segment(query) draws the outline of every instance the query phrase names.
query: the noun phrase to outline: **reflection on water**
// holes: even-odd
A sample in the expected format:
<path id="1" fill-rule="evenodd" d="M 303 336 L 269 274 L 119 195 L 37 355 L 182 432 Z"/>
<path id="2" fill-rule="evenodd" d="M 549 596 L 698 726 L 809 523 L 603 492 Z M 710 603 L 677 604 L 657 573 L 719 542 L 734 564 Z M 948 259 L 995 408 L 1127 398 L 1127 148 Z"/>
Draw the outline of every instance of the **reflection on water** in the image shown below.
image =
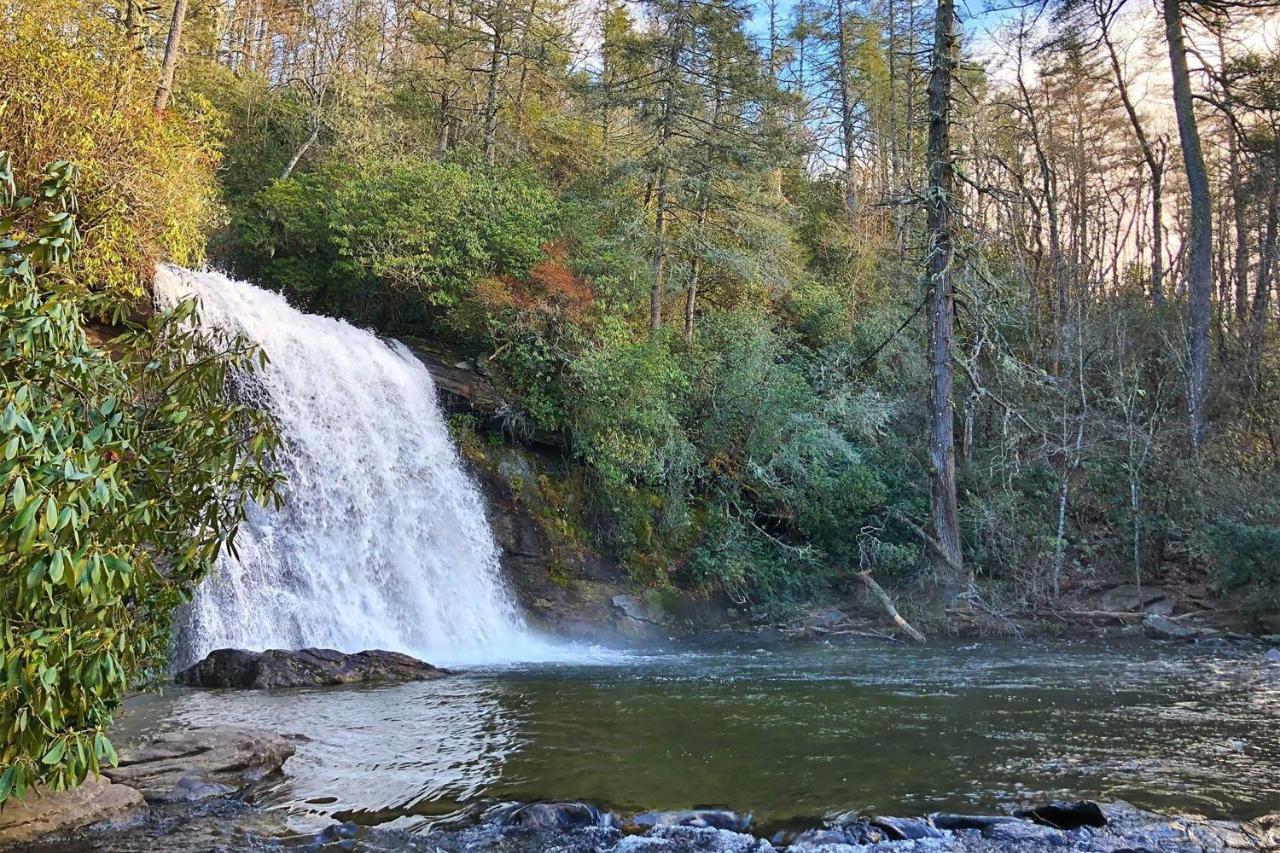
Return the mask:
<path id="1" fill-rule="evenodd" d="M 155 729 L 224 723 L 253 725 L 309 737 L 262 800 L 302 828 L 333 818 L 412 829 L 463 819 L 497 800 L 584 799 L 623 812 L 720 804 L 753 811 L 761 823 L 861 812 L 916 814 L 939 809 L 993 809 L 1048 797 L 1123 798 L 1143 807 L 1245 818 L 1280 809 L 1280 669 L 1259 664 L 1256 653 L 1204 653 L 1185 648 L 983 644 L 961 648 L 924 650 L 878 645 L 627 658 L 594 665 L 530 666 L 471 672 L 451 679 L 396 687 L 272 692 L 173 691 L 132 701 L 117 733 L 123 741 Z"/>

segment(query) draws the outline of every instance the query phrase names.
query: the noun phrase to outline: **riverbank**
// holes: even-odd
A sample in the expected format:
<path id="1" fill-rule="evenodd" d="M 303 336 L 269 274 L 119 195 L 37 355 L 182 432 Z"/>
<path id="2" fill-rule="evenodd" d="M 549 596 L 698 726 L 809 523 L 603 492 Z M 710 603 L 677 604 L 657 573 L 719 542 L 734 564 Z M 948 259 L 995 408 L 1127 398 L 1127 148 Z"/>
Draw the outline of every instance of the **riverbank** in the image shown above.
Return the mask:
<path id="1" fill-rule="evenodd" d="M 879 817 L 843 821 L 797 821 L 785 828 L 756 827 L 749 816 L 726 809 L 705 809 L 620 816 L 583 802 L 507 804 L 493 808 L 468 827 L 418 832 L 367 827 L 347 820 L 313 833 L 293 833 L 278 816 L 257 808 L 247 799 L 226 799 L 154 805 L 146 816 L 127 825 L 103 825 L 23 847 L 29 853 L 72 853 L 89 844 L 100 853 L 194 853 L 217 849 L 244 851 L 282 850 L 435 853 L 685 853 L 953 853 L 1203 853 L 1280 850 L 1280 814 L 1245 823 L 1144 812 L 1124 802 L 1049 804 L 1021 815 L 941 814 L 913 818 Z"/>
<path id="2" fill-rule="evenodd" d="M 504 573 L 532 622 L 562 636 L 620 646 L 718 634 L 802 637 L 857 636 L 910 640 L 910 632 L 893 621 L 873 589 L 852 569 L 820 599 L 759 607 L 689 581 L 685 551 L 660 549 L 641 560 L 613 552 L 592 531 L 589 488 L 559 434 L 512 429 L 505 419 L 512 405 L 486 370 L 436 341 L 405 341 L 431 374 L 443 409 L 450 413 L 454 439 L 484 497 L 489 524 L 500 547 Z M 907 623 L 931 638 L 957 640 L 997 637 L 1139 637 L 1231 643 L 1249 637 L 1280 645 L 1280 609 L 1273 590 L 1224 590 L 1215 586 L 1205 565 L 1191 569 L 1184 556 L 1155 562 L 1135 583 L 1132 566 L 1079 568 L 1064 579 L 1059 596 L 1051 605 L 1022 589 L 980 580 L 968 595 L 944 612 L 936 600 L 936 592 L 896 576 L 875 576 Z M 1149 617 L 1171 620 L 1153 629 L 1141 625 Z"/>

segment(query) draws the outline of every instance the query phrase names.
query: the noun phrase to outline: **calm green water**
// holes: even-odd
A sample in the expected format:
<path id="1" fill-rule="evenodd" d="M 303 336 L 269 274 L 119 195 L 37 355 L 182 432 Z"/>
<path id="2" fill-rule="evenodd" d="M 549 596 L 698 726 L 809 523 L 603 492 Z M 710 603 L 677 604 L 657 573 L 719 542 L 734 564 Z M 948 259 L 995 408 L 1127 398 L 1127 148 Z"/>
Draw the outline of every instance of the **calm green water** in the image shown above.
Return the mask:
<path id="1" fill-rule="evenodd" d="M 1126 799 L 1143 807 L 1242 819 L 1280 809 L 1280 667 L 1262 664 L 1259 651 L 1209 653 L 1168 645 L 1101 646 L 985 643 L 955 649 L 868 645 L 615 658 L 585 663 L 479 670 L 436 682 L 391 687 L 262 692 L 176 690 L 131 701 L 117 735 L 126 741 L 148 730 L 220 723 L 250 724 L 308 737 L 261 800 L 302 829 L 337 818 L 410 829 L 463 820 L 499 800 L 584 799 L 622 813 L 718 804 L 751 811 L 762 825 L 855 812 L 914 815 L 940 809 L 987 810 L 1055 797 Z"/>

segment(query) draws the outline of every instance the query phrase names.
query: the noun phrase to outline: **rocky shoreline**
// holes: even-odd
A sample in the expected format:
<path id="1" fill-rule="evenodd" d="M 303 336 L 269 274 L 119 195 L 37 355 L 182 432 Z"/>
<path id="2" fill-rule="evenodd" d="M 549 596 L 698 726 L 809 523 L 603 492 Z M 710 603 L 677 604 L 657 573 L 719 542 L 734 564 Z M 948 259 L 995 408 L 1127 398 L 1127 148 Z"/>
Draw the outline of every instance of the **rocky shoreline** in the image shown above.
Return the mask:
<path id="1" fill-rule="evenodd" d="M 241 788 L 188 787 L 166 783 L 146 789 L 146 803 L 98 822 L 34 836 L 0 849 L 20 849 L 37 853 L 67 853 L 88 848 L 113 853 L 189 853 L 212 850 L 256 851 L 281 849 L 427 853 L 731 853 L 927 853 L 1049 853 L 1181 853 L 1280 849 L 1280 814 L 1247 823 L 1206 820 L 1141 811 L 1125 803 L 1057 803 L 1007 815 L 935 814 L 919 818 L 859 817 L 843 821 L 795 821 L 787 827 L 755 826 L 750 815 L 719 808 L 620 815 L 584 802 L 500 804 L 488 808 L 472 824 L 418 832 L 362 826 L 354 822 L 334 823 L 315 833 L 292 832 L 281 814 L 255 807 L 252 782 Z M 226 733 L 207 730 L 195 736 L 210 740 Z M 257 731 L 252 737 L 267 740 L 275 736 Z"/>

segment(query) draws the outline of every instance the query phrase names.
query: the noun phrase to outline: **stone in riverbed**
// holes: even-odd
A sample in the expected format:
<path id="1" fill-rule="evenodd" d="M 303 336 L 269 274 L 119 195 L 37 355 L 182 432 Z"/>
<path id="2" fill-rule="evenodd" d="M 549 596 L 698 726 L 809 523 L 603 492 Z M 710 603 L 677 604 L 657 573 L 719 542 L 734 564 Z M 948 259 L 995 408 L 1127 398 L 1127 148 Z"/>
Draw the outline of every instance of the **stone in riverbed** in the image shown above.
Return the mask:
<path id="1" fill-rule="evenodd" d="M 1047 826 L 1062 830 L 1070 830 L 1086 827 L 1100 828 L 1107 825 L 1107 819 L 1102 810 L 1096 803 L 1085 801 L 1070 803 L 1057 802 L 1017 812 L 1016 816 Z"/>
<path id="2" fill-rule="evenodd" d="M 871 825 L 885 832 L 889 840 L 917 840 L 946 837 L 928 818 L 908 818 L 878 817 L 871 820 Z"/>
<path id="3" fill-rule="evenodd" d="M 1029 821 L 1017 821 L 994 825 L 983 837 L 998 845 L 999 850 L 1036 850 L 1070 845 L 1069 836 L 1062 830 Z"/>
<path id="4" fill-rule="evenodd" d="M 695 809 L 684 811 L 650 812 L 635 815 L 631 822 L 635 827 L 650 828 L 661 826 L 677 826 L 722 829 L 738 832 L 745 832 L 751 824 L 751 814 L 743 815 L 727 809 Z"/>
<path id="5" fill-rule="evenodd" d="M 815 828 L 803 831 L 786 841 L 780 837 L 776 839 L 779 843 L 783 843 L 788 850 L 810 850 L 816 848 L 830 848 L 840 846 L 852 846 L 849 838 L 842 830 L 826 828 Z"/>
<path id="6" fill-rule="evenodd" d="M 1263 661 L 1269 663 L 1276 664 L 1280 664 L 1280 649 L 1276 648 L 1272 648 L 1263 655 Z"/>
<path id="7" fill-rule="evenodd" d="M 310 686 L 328 686 L 356 683 L 396 683 L 434 679 L 450 674 L 448 670 L 441 669 L 407 655 L 391 651 L 372 650 L 349 654 L 329 649 L 308 648 L 300 650 L 269 650 L 260 653 L 236 649 L 222 649 L 211 652 L 204 660 L 177 674 L 175 683 L 198 687 L 268 689 Z"/>
<path id="8" fill-rule="evenodd" d="M 141 818 L 146 809 L 142 794 L 134 788 L 112 782 L 106 778 L 89 778 L 77 789 L 59 792 L 28 791 L 24 800 L 9 799 L 0 813 L 0 849 L 23 848 L 48 835 L 68 833 L 96 824 L 127 824 Z"/>
<path id="9" fill-rule="evenodd" d="M 996 826 L 1012 822 L 1018 822 L 1023 819 L 1011 816 L 968 815 L 946 813 L 936 813 L 930 816 L 933 823 L 939 829 L 955 832 L 966 830 L 977 831 L 985 835 L 989 833 Z"/>
<path id="10" fill-rule="evenodd" d="M 1142 623 L 1143 630 L 1146 635 L 1154 639 L 1173 640 L 1191 640 L 1197 637 L 1199 633 L 1196 629 L 1179 623 L 1168 617 L 1153 614 L 1145 617 Z"/>
<path id="11" fill-rule="evenodd" d="M 218 726 L 161 734 L 138 746 L 119 750 L 119 766 L 103 770 L 111 780 L 138 789 L 151 802 L 183 802 L 241 793 L 254 783 L 277 770 L 295 751 L 294 745 L 282 736 L 257 729 L 228 726 Z"/>
<path id="12" fill-rule="evenodd" d="M 497 815 L 497 822 L 503 831 L 529 832 L 550 830 L 567 831 L 589 827 L 607 827 L 611 822 L 610 816 L 588 804 L 576 802 L 558 802 L 554 803 L 532 803 L 505 809 Z"/>
<path id="13" fill-rule="evenodd" d="M 775 849 L 768 840 L 728 830 L 705 827 L 659 825 L 644 835 L 624 837 L 616 846 L 611 848 L 611 853 L 774 853 Z"/>

